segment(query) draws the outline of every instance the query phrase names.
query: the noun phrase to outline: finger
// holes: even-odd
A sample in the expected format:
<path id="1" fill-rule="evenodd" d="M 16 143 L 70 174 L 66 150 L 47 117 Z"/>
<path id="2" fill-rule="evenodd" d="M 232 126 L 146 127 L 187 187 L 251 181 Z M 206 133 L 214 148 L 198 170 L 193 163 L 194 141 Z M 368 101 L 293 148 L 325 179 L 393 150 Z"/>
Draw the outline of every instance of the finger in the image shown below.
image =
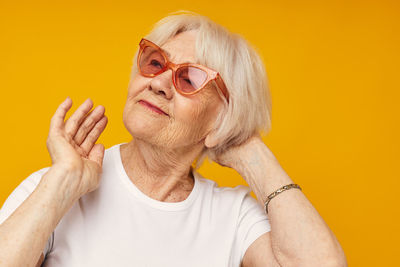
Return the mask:
<path id="1" fill-rule="evenodd" d="M 106 116 L 103 116 L 102 119 L 99 120 L 94 127 L 86 137 L 85 139 L 80 146 L 85 152 L 87 154 L 89 154 L 93 147 L 96 142 L 101 134 L 104 130 L 107 124 L 108 120 Z"/>
<path id="2" fill-rule="evenodd" d="M 86 115 L 91 109 L 93 107 L 93 103 L 91 99 L 89 97 L 84 103 L 80 105 L 77 109 L 66 122 L 65 125 L 65 129 L 66 133 L 70 135 L 72 137 L 74 137 L 79 127 Z"/>
<path id="3" fill-rule="evenodd" d="M 84 120 L 80 126 L 76 134 L 75 135 L 74 140 L 77 145 L 81 145 L 84 140 L 88 134 L 94 127 L 99 120 L 103 117 L 105 110 L 106 109 L 102 106 L 97 106 Z"/>
<path id="4" fill-rule="evenodd" d="M 72 106 L 72 102 L 71 98 L 67 97 L 58 107 L 55 113 L 51 119 L 50 126 L 50 133 L 59 130 L 63 127 L 64 121 L 66 114 L 71 107 Z"/>
<path id="5" fill-rule="evenodd" d="M 89 159 L 99 164 L 101 168 L 102 165 L 104 154 L 105 147 L 101 144 L 95 144 L 91 150 L 88 156 L 88 160 Z"/>

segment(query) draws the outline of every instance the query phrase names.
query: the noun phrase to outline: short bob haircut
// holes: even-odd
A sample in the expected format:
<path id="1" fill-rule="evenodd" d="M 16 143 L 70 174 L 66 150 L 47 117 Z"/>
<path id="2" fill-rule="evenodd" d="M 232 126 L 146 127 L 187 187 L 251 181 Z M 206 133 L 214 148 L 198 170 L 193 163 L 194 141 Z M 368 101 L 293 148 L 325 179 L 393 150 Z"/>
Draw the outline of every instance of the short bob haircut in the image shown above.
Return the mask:
<path id="1" fill-rule="evenodd" d="M 225 101 L 225 107 L 216 118 L 214 129 L 219 144 L 211 148 L 205 147 L 194 164 L 195 169 L 199 168 L 207 156 L 211 159 L 231 146 L 240 145 L 256 132 L 267 134 L 271 127 L 271 100 L 266 73 L 262 60 L 255 50 L 240 36 L 231 32 L 204 16 L 189 11 L 178 11 L 156 23 L 153 29 L 145 38 L 161 46 L 171 38 L 180 33 L 191 30 L 197 30 L 196 49 L 196 55 L 197 63 L 211 68 L 219 72 L 226 85 L 229 92 L 229 106 Z M 136 65 L 137 53 L 136 51 L 131 77 L 135 75 L 137 71 Z"/>

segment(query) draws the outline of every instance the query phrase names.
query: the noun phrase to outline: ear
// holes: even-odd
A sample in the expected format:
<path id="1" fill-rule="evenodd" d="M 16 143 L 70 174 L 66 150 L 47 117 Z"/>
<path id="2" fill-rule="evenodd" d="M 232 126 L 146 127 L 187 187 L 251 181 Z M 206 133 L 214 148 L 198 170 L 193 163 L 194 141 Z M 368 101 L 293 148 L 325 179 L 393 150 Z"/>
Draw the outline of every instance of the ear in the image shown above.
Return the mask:
<path id="1" fill-rule="evenodd" d="M 207 148 L 211 148 L 215 146 L 219 143 L 219 141 L 216 136 L 215 134 L 215 130 L 213 130 L 209 132 L 205 139 L 205 145 Z"/>

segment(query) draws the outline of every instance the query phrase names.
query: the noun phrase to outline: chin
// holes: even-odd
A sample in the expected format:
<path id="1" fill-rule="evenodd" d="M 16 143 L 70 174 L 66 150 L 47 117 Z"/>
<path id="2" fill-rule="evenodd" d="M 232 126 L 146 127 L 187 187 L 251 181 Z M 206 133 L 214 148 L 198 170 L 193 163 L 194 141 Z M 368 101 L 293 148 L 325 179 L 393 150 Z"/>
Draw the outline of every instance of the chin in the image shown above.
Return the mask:
<path id="1" fill-rule="evenodd" d="M 155 143 L 155 140 L 159 139 L 158 133 L 160 133 L 164 127 L 157 119 L 147 115 L 137 110 L 133 109 L 129 109 L 125 108 L 123 115 L 123 123 L 125 127 L 130 134 L 133 138 L 147 141 L 151 143 Z"/>

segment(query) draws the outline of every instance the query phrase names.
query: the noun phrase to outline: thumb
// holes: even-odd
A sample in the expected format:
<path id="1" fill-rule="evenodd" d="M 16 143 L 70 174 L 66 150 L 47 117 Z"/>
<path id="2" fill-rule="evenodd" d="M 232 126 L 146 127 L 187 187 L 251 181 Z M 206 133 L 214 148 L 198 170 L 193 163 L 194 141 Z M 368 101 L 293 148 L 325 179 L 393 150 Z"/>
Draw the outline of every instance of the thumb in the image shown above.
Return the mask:
<path id="1" fill-rule="evenodd" d="M 95 144 L 89 153 L 88 158 L 89 159 L 97 163 L 102 167 L 102 165 L 104 154 L 105 149 L 103 145 L 101 144 Z"/>

